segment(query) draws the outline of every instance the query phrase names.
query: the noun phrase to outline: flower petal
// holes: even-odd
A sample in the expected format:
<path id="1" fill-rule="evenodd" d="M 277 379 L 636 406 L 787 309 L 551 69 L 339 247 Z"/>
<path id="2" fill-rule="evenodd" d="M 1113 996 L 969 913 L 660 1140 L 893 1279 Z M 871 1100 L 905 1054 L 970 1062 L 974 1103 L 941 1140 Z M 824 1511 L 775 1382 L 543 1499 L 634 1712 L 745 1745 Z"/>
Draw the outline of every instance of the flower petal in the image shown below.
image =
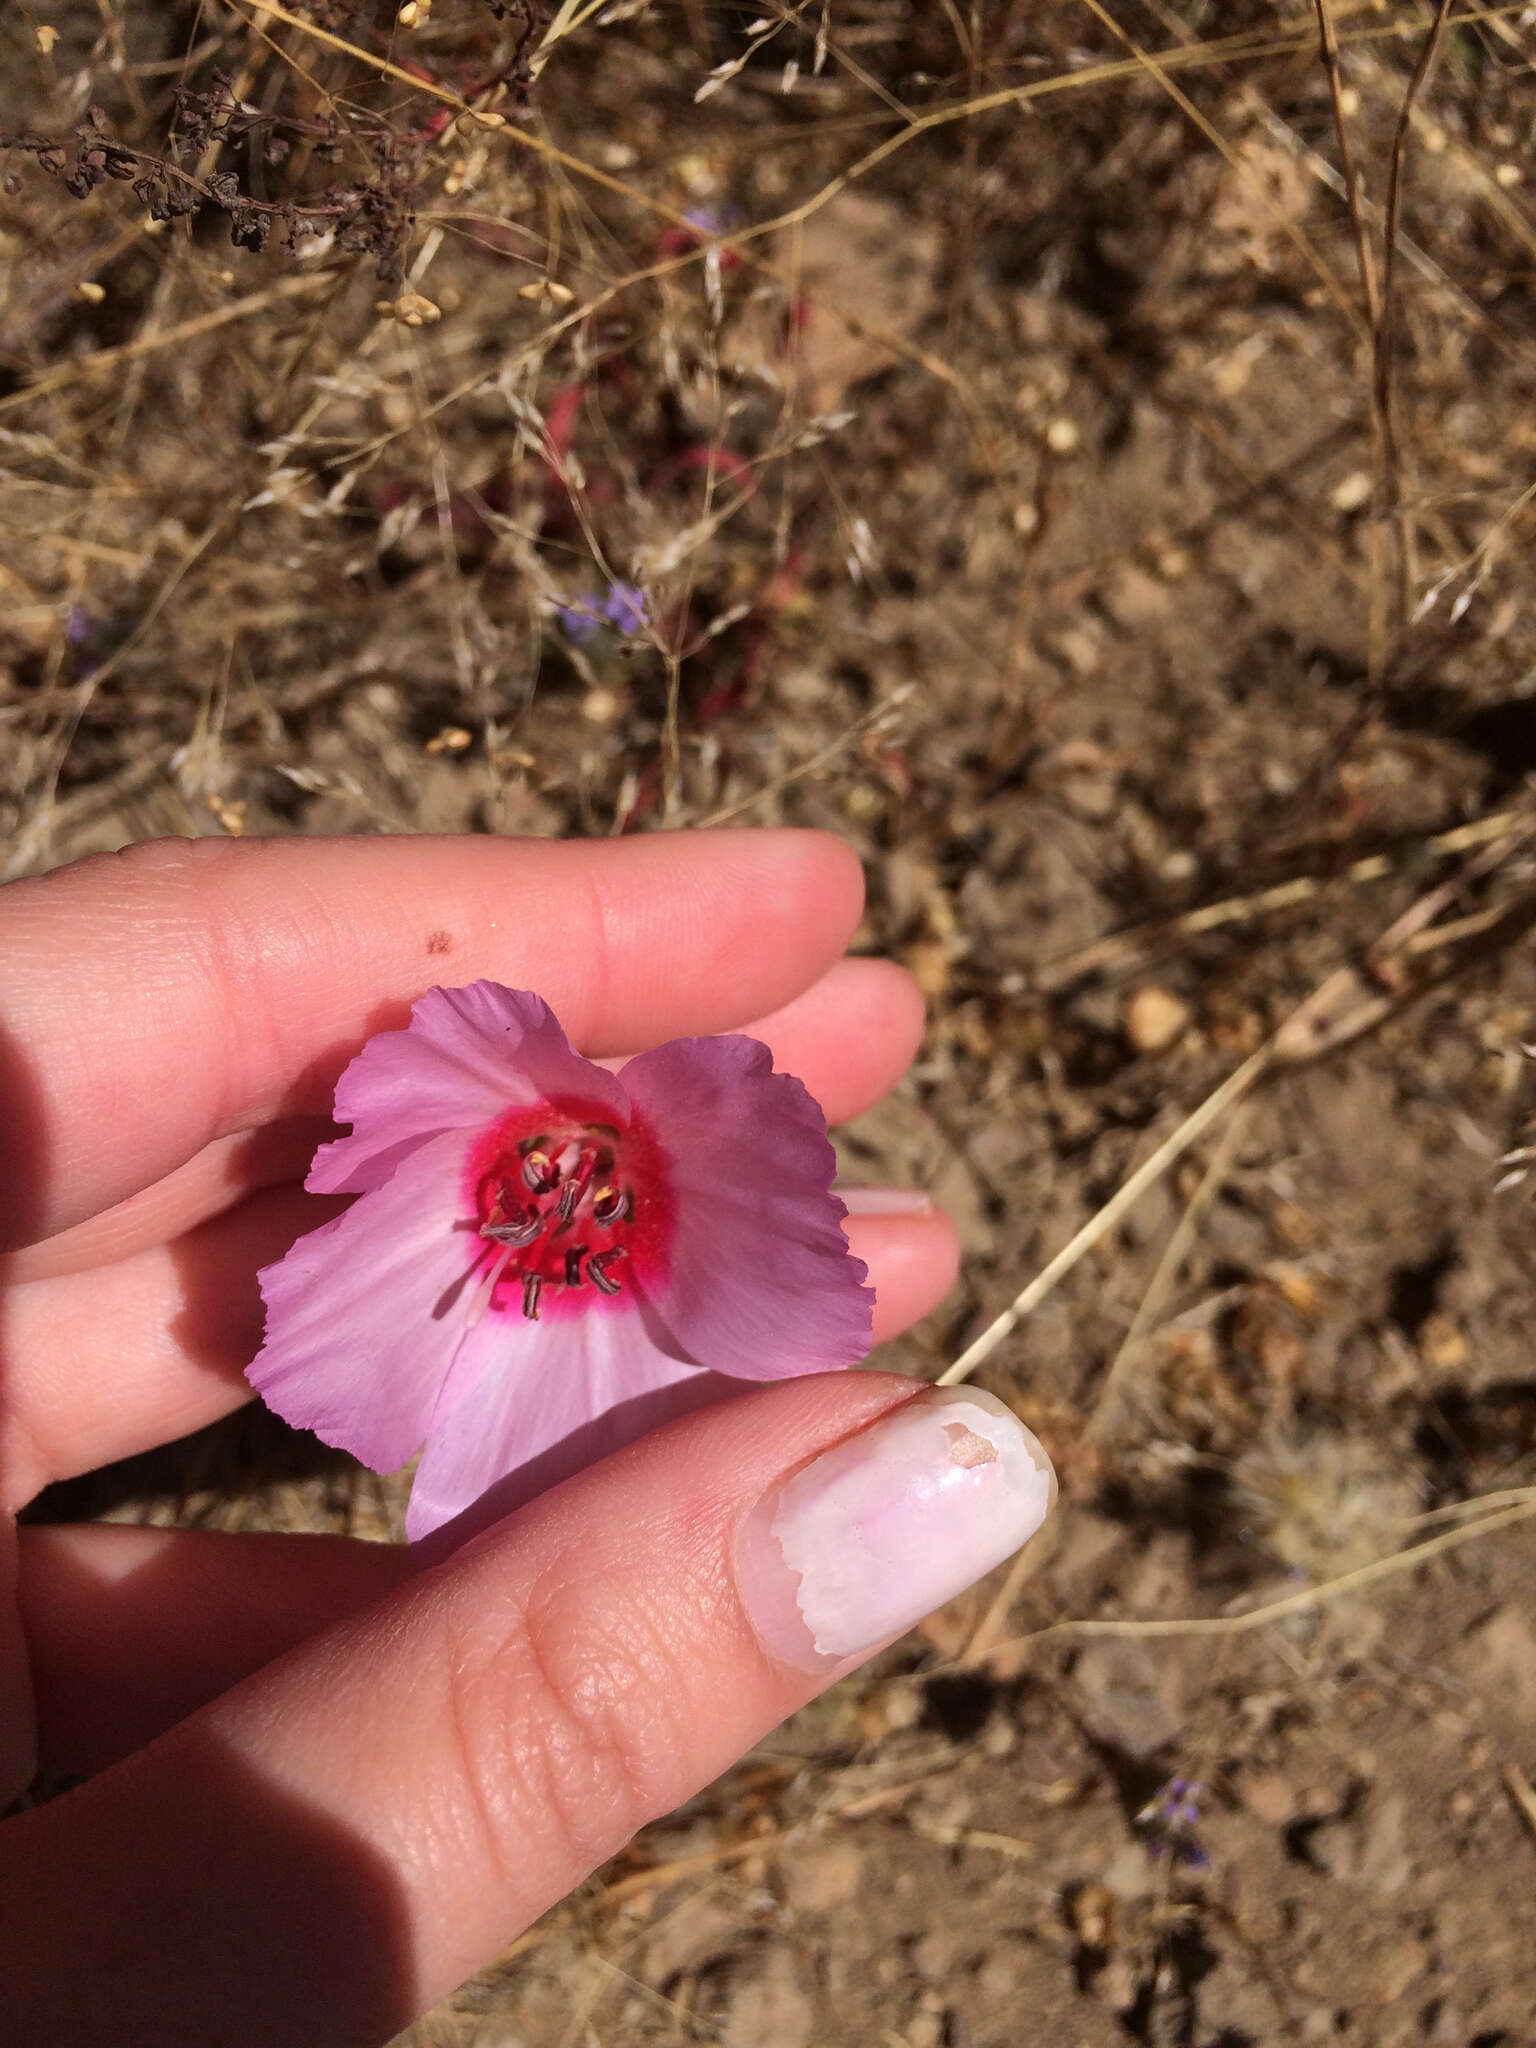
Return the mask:
<path id="1" fill-rule="evenodd" d="M 626 1063 L 619 1076 L 637 1114 L 644 1116 L 666 1156 L 675 1204 L 667 1283 L 654 1305 L 687 1354 L 715 1370 L 756 1380 L 843 1368 L 860 1360 L 870 1348 L 873 1291 L 863 1285 L 868 1271 L 849 1251 L 840 1226 L 845 1207 L 829 1192 L 836 1161 L 820 1109 L 798 1079 L 773 1073 L 769 1048 L 745 1036 L 675 1040 Z"/>
<path id="2" fill-rule="evenodd" d="M 406 1533 L 414 1544 L 453 1523 L 427 1555 L 446 1551 L 549 1488 L 685 1410 L 742 1392 L 739 1383 L 680 1361 L 654 1342 L 639 1308 L 628 1314 L 590 1314 L 548 1323 L 486 1317 L 464 1341 L 418 1468 L 406 1518 Z"/>
<path id="3" fill-rule="evenodd" d="M 454 1131 L 420 1145 L 385 1185 L 360 1198 L 345 1214 L 299 1240 L 282 1260 L 259 1275 L 267 1310 L 266 1343 L 246 1374 L 254 1389 L 279 1415 L 384 1472 L 398 1468 L 420 1447 L 465 1327 L 464 1303 L 475 1282 L 466 1278 L 484 1247 L 475 1236 L 453 1226 L 462 1213 L 466 1136 Z"/>
<path id="4" fill-rule="evenodd" d="M 444 1130 L 483 1127 L 511 1108 L 569 1094 L 609 1103 L 621 1115 L 625 1098 L 610 1076 L 576 1053 L 550 1009 L 538 996 L 483 980 L 461 988 L 429 990 L 413 1007 L 409 1028 L 373 1036 L 346 1069 L 336 1087 L 335 1118 L 354 1127 L 350 1135 L 319 1148 L 306 1184 L 314 1192 L 363 1192 L 381 1185 L 416 1144 Z"/>

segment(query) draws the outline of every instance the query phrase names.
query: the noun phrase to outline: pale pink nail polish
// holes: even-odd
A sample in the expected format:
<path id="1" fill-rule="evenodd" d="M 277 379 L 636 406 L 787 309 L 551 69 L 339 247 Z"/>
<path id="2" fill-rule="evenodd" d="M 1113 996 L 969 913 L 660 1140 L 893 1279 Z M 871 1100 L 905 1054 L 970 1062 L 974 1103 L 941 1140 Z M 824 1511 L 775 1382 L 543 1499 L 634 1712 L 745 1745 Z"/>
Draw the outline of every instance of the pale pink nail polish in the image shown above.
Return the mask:
<path id="1" fill-rule="evenodd" d="M 844 1204 L 850 1216 L 863 1216 L 903 1214 L 914 1215 L 928 1215 L 934 1213 L 934 1202 L 925 1191 L 909 1188 L 844 1186 L 834 1185 L 833 1192 Z"/>
<path id="2" fill-rule="evenodd" d="M 821 1671 L 891 1640 L 1022 1546 L 1040 1527 L 1056 1496 L 1051 1462 L 1033 1436 L 999 1400 L 976 1389 L 930 1389 L 802 1467 L 748 1516 L 738 1544 L 738 1581 L 744 1605 L 767 1649 L 801 1669 Z"/>

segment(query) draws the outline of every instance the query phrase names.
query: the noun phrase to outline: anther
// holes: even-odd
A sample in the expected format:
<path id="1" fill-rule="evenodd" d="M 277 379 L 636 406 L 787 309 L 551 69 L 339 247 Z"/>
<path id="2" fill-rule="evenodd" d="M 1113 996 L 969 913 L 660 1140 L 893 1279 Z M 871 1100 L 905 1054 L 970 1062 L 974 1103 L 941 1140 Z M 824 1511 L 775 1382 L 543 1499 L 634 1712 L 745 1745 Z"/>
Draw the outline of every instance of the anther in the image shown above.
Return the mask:
<path id="1" fill-rule="evenodd" d="M 587 1275 L 600 1292 L 609 1295 L 617 1294 L 620 1290 L 620 1283 L 607 1272 L 608 1264 L 625 1256 L 624 1248 L 620 1246 L 611 1247 L 589 1259 L 587 1266 Z"/>
<path id="2" fill-rule="evenodd" d="M 539 1300 L 542 1286 L 541 1278 L 536 1274 L 525 1274 L 523 1278 L 522 1305 L 522 1312 L 525 1318 L 538 1321 Z"/>
<path id="3" fill-rule="evenodd" d="M 589 1250 L 589 1246 L 583 1244 L 568 1249 L 565 1254 L 564 1267 L 564 1281 L 567 1286 L 578 1286 L 582 1283 L 581 1263 Z"/>
<path id="4" fill-rule="evenodd" d="M 529 1190 L 535 1193 L 548 1193 L 558 1184 L 559 1171 L 552 1159 L 542 1150 L 535 1147 L 529 1149 L 522 1157 L 522 1177 Z"/>
<path id="5" fill-rule="evenodd" d="M 628 1187 L 620 1188 L 610 1185 L 597 1190 L 593 1198 L 593 1214 L 596 1221 L 605 1227 L 610 1227 L 628 1219 L 633 1212 L 633 1193 Z"/>

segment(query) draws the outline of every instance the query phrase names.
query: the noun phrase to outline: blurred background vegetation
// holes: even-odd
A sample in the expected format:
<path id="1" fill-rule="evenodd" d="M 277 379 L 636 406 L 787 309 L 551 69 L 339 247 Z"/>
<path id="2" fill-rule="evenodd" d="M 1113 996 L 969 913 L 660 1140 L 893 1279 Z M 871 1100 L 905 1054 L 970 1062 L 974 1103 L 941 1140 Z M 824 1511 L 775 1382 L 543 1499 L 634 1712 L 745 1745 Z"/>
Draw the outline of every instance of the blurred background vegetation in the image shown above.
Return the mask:
<path id="1" fill-rule="evenodd" d="M 930 1622 L 594 1880 L 411 2039 L 499 2048 L 630 2042 L 981 2048 L 1050 2044 L 1527 2043 L 1536 1999 L 1533 1251 L 1521 1151 L 1531 1104 L 1536 465 L 1536 10 L 1417 0 L 762 0 L 406 0 L 7 0 L 0 39 L 0 858 L 11 877 L 161 833 L 608 833 L 788 820 L 837 830 L 865 859 L 871 904 L 858 944 L 907 961 L 932 1006 L 924 1057 L 900 1096 L 841 1135 L 850 1175 L 927 1185 L 959 1220 L 968 1258 L 959 1293 L 887 1361 L 932 1377 L 1245 1060 L 1251 1079 L 979 1371 L 1052 1448 L 1068 1504 L 1046 1549 Z M 400 1494 L 254 1415 L 76 1490 L 50 1511 L 389 1535 Z"/>

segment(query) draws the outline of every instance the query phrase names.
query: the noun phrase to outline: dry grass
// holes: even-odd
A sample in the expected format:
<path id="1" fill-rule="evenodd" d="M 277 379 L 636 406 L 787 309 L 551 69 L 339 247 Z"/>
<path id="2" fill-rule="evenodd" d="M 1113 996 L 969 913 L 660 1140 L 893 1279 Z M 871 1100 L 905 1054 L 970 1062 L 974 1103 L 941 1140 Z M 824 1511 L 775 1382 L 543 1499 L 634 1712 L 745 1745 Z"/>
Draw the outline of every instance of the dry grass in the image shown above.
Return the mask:
<path id="1" fill-rule="evenodd" d="M 1024 2011 L 1044 2040 L 1517 2040 L 1529 2024 L 1536 1925 L 1504 1874 L 1527 1839 L 1536 1646 L 1519 1612 L 1536 1453 L 1527 1196 L 1493 1186 L 1528 1117 L 1536 612 L 1530 590 L 1536 364 L 1530 26 L 1519 6 L 850 0 L 734 11 L 702 1 L 511 11 L 441 0 L 405 25 L 362 3 L 23 4 L 0 22 L 0 127 L 70 140 L 94 103 L 113 146 L 163 160 L 174 89 L 230 78 L 238 133 L 190 134 L 163 186 L 211 197 L 203 214 L 156 223 L 127 179 L 73 198 L 33 151 L 11 151 L 0 203 L 0 855 L 12 876 L 158 832 L 619 832 L 720 821 L 830 825 L 865 856 L 872 892 L 861 943 L 906 959 L 931 998 L 931 1040 L 902 1097 L 845 1134 L 850 1171 L 927 1182 L 958 1214 L 969 1255 L 962 1290 L 898 1355 L 930 1377 L 961 1352 L 1058 1452 L 1069 1509 L 1046 1549 L 819 1705 L 416 2031 L 427 2042 L 1013 2042 Z M 384 1528 L 395 1503 L 249 1422 L 99 1491 L 115 1514 Z M 1146 1799 L 1173 1772 L 1212 1784 L 1212 1877 L 1148 1856 Z M 615 583 L 643 597 L 634 632 L 593 618 Z M 1027 1309 L 980 1336 L 1032 1269 Z M 1414 1509 L 1454 1523 L 1413 1541 Z"/>

